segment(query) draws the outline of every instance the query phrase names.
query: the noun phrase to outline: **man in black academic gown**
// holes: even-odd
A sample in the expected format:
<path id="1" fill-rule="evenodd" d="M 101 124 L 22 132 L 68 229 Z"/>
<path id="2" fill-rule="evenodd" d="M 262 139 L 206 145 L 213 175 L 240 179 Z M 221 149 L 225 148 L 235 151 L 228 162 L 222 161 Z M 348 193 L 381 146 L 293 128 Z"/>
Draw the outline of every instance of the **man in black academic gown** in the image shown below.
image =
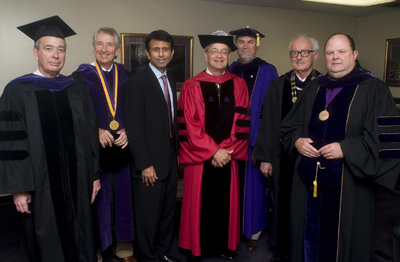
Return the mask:
<path id="1" fill-rule="evenodd" d="M 268 88 L 263 105 L 263 111 L 256 143 L 253 152 L 254 157 L 261 161 L 260 168 L 261 172 L 266 176 L 271 176 L 272 180 L 273 202 L 273 212 L 271 221 L 271 225 L 268 232 L 269 242 L 269 246 L 273 254 L 273 260 L 279 261 L 283 261 L 287 258 L 288 240 L 288 231 L 290 190 L 294 165 L 295 157 L 291 155 L 281 152 L 280 135 L 281 122 L 291 109 L 299 96 L 310 81 L 316 78 L 320 73 L 313 69 L 313 63 L 317 60 L 319 47 L 318 41 L 313 38 L 304 36 L 298 36 L 291 41 L 289 45 L 289 56 L 293 69 L 272 82 Z"/>
<path id="2" fill-rule="evenodd" d="M 282 139 L 285 150 L 296 150 L 300 153 L 293 180 L 290 213 L 289 261 L 361 261 L 366 262 L 371 261 L 372 255 L 375 201 L 375 192 L 377 185 L 393 188 L 397 180 L 400 169 L 399 153 L 400 143 L 399 130 L 400 118 L 389 88 L 380 80 L 364 70 L 355 68 L 358 52 L 355 47 L 354 41 L 350 36 L 343 34 L 333 34 L 325 43 L 325 54 L 327 74 L 310 83 L 282 124 Z"/>
<path id="3" fill-rule="evenodd" d="M 23 213 L 27 233 L 28 247 L 31 261 L 51 262 L 56 261 L 75 262 L 79 261 L 92 262 L 96 261 L 96 256 L 91 218 L 91 206 L 100 187 L 98 179 L 98 135 L 95 112 L 91 103 L 88 91 L 84 86 L 67 77 L 59 74 L 65 62 L 66 46 L 64 38 L 76 33 L 58 17 L 54 16 L 18 28 L 35 41 L 33 52 L 34 57 L 38 62 L 38 69 L 33 73 L 15 79 L 6 86 L 0 100 L 0 130 L 3 135 L 0 144 L 0 193 L 12 193 L 17 211 Z"/>

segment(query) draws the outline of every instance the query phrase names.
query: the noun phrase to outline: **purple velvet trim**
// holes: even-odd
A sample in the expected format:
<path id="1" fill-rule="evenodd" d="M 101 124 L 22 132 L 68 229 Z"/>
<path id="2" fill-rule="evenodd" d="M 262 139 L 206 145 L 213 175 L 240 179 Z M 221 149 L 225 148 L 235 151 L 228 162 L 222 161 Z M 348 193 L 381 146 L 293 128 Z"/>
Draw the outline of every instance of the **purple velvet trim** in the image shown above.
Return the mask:
<path id="1" fill-rule="evenodd" d="M 302 155 L 297 168 L 299 174 L 304 181 L 310 189 L 314 189 L 313 181 L 315 180 L 316 166 L 316 162 L 318 159 L 321 163 L 321 165 L 325 169 L 318 169 L 318 176 L 317 180 L 318 184 L 318 189 L 320 189 L 339 185 L 342 167 L 343 159 L 329 161 L 325 159 L 321 158 L 315 159 L 311 159 L 303 156 Z"/>
<path id="2" fill-rule="evenodd" d="M 30 83 L 35 86 L 51 91 L 61 91 L 75 83 L 75 80 L 71 78 L 67 77 L 63 75 L 59 75 L 58 77 L 53 78 L 49 78 L 33 74 L 27 74 L 23 76 L 22 76 L 11 81 L 10 83 Z"/>
<path id="3" fill-rule="evenodd" d="M 374 78 L 376 77 L 372 75 L 372 74 L 363 70 L 354 68 L 354 70 L 344 77 L 339 79 L 335 79 L 330 77 L 328 74 L 324 75 L 320 75 L 317 79 L 317 82 L 321 85 L 330 88 L 344 87 L 345 88 L 355 86 L 369 79 Z"/>
<path id="4" fill-rule="evenodd" d="M 336 187 L 321 191 L 317 198 L 314 198 L 312 191 L 308 191 L 306 197 L 307 201 L 306 208 L 306 223 L 304 237 L 304 246 L 305 262 L 311 262 L 323 261 L 325 262 L 336 261 L 337 240 L 338 234 L 339 213 L 340 203 L 340 195 L 341 187 Z"/>
<path id="5" fill-rule="evenodd" d="M 298 173 L 308 186 L 307 199 L 305 231 L 304 240 L 305 261 L 335 261 L 336 257 L 339 205 L 341 188 L 340 183 L 342 172 L 343 159 L 337 160 L 327 160 L 323 158 L 309 158 L 301 156 L 297 169 Z M 337 91 L 335 97 L 328 106 L 329 118 L 325 121 L 319 120 L 319 113 L 325 109 L 327 92 L 326 86 L 321 86 L 317 94 L 314 102 L 308 127 L 308 136 L 314 141 L 313 146 L 318 149 L 329 143 L 339 142 L 345 138 L 345 130 L 348 110 L 357 85 L 353 84 L 341 89 Z M 321 161 L 321 166 L 326 169 L 318 169 L 318 181 L 317 198 L 313 198 L 313 182 L 315 178 L 317 161 Z"/>
<path id="6" fill-rule="evenodd" d="M 267 62 L 257 57 L 258 58 L 253 59 L 250 63 L 244 64 L 242 63 L 238 60 L 235 61 L 229 66 L 229 70 L 236 75 L 243 78 L 244 74 L 244 72 L 250 69 L 258 68 L 259 66 L 264 64 L 268 64 Z"/>
<path id="7" fill-rule="evenodd" d="M 329 104 L 336 96 L 342 89 L 342 87 L 337 87 L 339 88 L 330 89 L 329 87 L 326 91 L 326 100 L 325 104 L 328 105 L 329 105 Z"/>
<path id="8" fill-rule="evenodd" d="M 313 198 L 312 191 L 307 191 L 306 200 L 307 198 L 306 207 L 306 218 L 305 222 L 304 245 L 304 254 L 305 262 L 314 262 L 318 256 L 319 240 L 320 216 L 320 203 L 321 198 Z"/>
<path id="9" fill-rule="evenodd" d="M 257 76 L 260 66 L 262 65 L 269 64 L 263 60 L 259 58 L 254 58 L 250 63 L 244 64 L 242 63 L 238 60 L 234 62 L 229 66 L 229 70 L 236 75 L 244 79 L 247 85 L 249 93 L 249 97 L 250 97 L 255 86 L 254 85 L 258 75 Z"/>
<path id="10" fill-rule="evenodd" d="M 400 150 L 398 149 L 396 150 L 383 150 L 379 151 L 379 158 L 382 159 L 396 159 L 400 158 Z"/>
<path id="11" fill-rule="evenodd" d="M 394 116 L 392 117 L 379 117 L 377 120 L 377 125 L 380 126 L 396 126 L 400 125 L 400 117 L 398 116 Z"/>
<path id="12" fill-rule="evenodd" d="M 400 134 L 396 133 L 386 133 L 384 134 L 379 134 L 379 141 L 382 142 L 398 142 L 396 143 L 400 142 Z"/>
<path id="13" fill-rule="evenodd" d="M 325 109 L 325 101 L 327 88 L 321 86 L 314 102 L 308 129 L 309 131 L 309 137 L 314 141 L 313 146 L 318 149 L 327 144 L 334 142 L 338 142 L 344 139 L 345 135 L 345 128 L 348 110 L 352 98 L 355 90 L 355 86 L 341 89 L 336 96 L 334 100 L 329 104 L 328 109 L 330 116 L 326 121 L 319 120 L 319 113 Z M 335 160 L 327 160 L 323 157 L 315 158 L 308 158 L 304 156 L 301 156 L 297 169 L 298 172 L 309 188 L 313 188 L 313 182 L 315 178 L 316 167 L 318 160 L 321 164 L 321 166 L 325 168 L 318 171 L 318 187 L 324 188 L 338 185 L 341 174 L 343 159 Z"/>
<path id="14" fill-rule="evenodd" d="M 80 73 L 83 78 L 84 78 L 90 93 L 95 110 L 98 122 L 99 128 L 110 130 L 109 124 L 112 118 L 107 102 L 100 79 L 96 70 L 95 66 L 88 64 L 81 64 L 77 70 L 73 73 Z M 127 75 L 123 67 L 123 65 L 116 63 L 118 70 L 118 79 L 119 83 L 118 87 L 117 110 L 115 118 L 119 123 L 120 125 L 118 130 L 124 128 L 124 100 L 123 98 L 124 94 L 124 90 L 127 79 Z M 112 81 L 111 76 L 106 76 L 108 82 Z M 114 73 L 115 67 L 110 71 L 110 75 Z"/>
<path id="15" fill-rule="evenodd" d="M 132 241 L 133 239 L 132 235 L 133 229 L 132 220 L 133 222 L 132 211 L 132 204 L 131 183 L 129 169 L 129 164 L 128 164 L 114 173 L 115 184 L 114 188 L 111 188 L 110 177 L 113 174 L 107 173 L 101 173 L 100 182 L 101 180 L 101 189 L 97 197 L 98 216 L 101 246 L 103 251 L 113 243 L 112 232 L 111 209 L 111 200 L 110 193 L 113 189 L 115 196 L 115 204 L 116 234 L 117 232 L 116 241 Z"/>
<path id="16" fill-rule="evenodd" d="M 130 169 L 129 164 L 120 170 L 120 174 L 116 174 L 115 193 L 116 206 L 117 236 L 117 241 L 132 241 L 133 224 L 132 223 L 133 219 L 132 214 L 132 199 L 131 188 Z"/>

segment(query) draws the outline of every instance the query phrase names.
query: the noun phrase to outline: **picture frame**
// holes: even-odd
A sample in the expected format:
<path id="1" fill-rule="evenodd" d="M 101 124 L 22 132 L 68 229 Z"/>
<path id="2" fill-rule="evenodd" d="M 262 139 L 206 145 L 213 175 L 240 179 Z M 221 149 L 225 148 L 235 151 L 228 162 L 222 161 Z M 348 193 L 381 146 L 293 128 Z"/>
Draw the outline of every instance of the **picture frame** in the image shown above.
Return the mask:
<path id="1" fill-rule="evenodd" d="M 400 38 L 395 38 L 397 39 L 387 39 L 386 42 L 385 65 L 383 81 L 389 86 L 400 86 Z"/>
<path id="2" fill-rule="evenodd" d="M 193 76 L 193 36 L 181 36 L 173 35 L 174 43 L 174 55 L 167 67 L 167 71 L 171 71 L 175 79 L 178 92 L 185 81 Z M 145 43 L 147 34 L 130 33 L 121 33 L 122 46 L 121 47 L 121 60 L 124 65 L 125 69 L 133 73 L 141 71 L 148 65 L 149 61 L 146 54 Z"/>

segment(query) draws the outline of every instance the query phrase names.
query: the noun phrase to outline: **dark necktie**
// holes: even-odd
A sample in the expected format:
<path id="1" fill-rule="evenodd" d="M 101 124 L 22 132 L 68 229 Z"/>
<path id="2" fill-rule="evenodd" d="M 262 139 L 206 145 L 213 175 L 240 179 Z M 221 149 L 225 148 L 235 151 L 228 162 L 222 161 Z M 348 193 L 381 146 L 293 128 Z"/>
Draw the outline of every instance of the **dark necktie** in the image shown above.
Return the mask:
<path id="1" fill-rule="evenodd" d="M 169 92 L 167 79 L 166 75 L 162 75 L 161 77 L 163 81 L 164 85 L 165 97 L 167 103 L 168 109 L 169 124 L 170 130 L 170 137 L 171 141 L 173 141 L 174 135 L 173 123 L 172 118 L 172 113 L 170 96 Z"/>

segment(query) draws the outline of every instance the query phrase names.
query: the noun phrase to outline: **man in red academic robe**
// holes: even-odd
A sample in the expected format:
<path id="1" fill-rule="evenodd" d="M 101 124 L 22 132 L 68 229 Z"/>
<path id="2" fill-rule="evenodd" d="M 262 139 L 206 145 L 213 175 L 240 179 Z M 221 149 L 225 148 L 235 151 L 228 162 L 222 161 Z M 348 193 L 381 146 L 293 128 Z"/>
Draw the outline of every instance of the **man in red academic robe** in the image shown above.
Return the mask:
<path id="1" fill-rule="evenodd" d="M 191 250 L 191 260 L 198 261 L 200 255 L 220 255 L 227 260 L 233 260 L 236 247 L 240 240 L 239 194 L 238 175 L 238 160 L 246 160 L 250 124 L 248 92 L 245 81 L 241 78 L 225 70 L 229 59 L 230 52 L 236 49 L 232 37 L 221 31 L 217 31 L 211 35 L 199 35 L 200 42 L 205 51 L 205 58 L 208 64 L 207 69 L 184 83 L 178 104 L 178 117 L 180 141 L 180 162 L 185 164 L 182 212 L 180 228 L 179 245 L 183 248 Z"/>

